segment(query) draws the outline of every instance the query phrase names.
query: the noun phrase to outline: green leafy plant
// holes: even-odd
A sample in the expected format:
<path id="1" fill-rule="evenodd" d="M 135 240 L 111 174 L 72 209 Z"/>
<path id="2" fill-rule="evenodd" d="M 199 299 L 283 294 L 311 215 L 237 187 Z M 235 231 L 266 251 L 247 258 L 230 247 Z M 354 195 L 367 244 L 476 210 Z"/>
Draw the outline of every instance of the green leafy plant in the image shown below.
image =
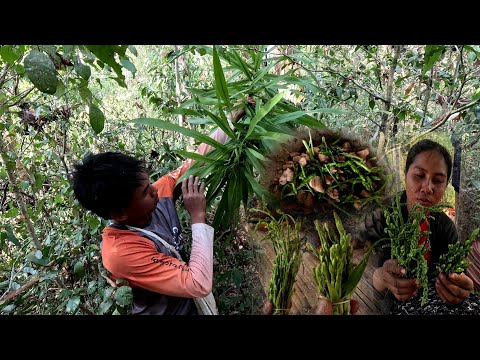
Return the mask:
<path id="1" fill-rule="evenodd" d="M 300 110 L 283 99 L 285 94 L 278 90 L 287 86 L 278 84 L 286 77 L 269 74 L 272 65 L 262 68 L 259 61 L 261 57 L 258 53 L 249 53 L 250 61 L 246 60 L 233 49 L 228 50 L 215 47 L 202 49 L 212 54 L 215 85 L 214 89 L 191 89 L 194 96 L 171 113 L 194 116 L 197 123 L 212 124 L 223 130 L 230 137 L 226 143 L 222 144 L 195 130 L 180 126 L 161 120 L 149 118 L 132 119 L 132 122 L 174 131 L 193 138 L 199 143 L 203 142 L 214 147 L 213 151 L 203 155 L 186 151 L 177 151 L 180 155 L 196 160 L 180 180 L 190 175 L 198 176 L 204 180 L 207 186 L 207 203 L 211 204 L 220 197 L 212 226 L 225 229 L 229 224 L 238 220 L 239 208 L 242 202 L 246 207 L 249 196 L 256 194 L 263 199 L 269 198 L 270 194 L 258 183 L 257 176 L 263 172 L 267 153 L 271 153 L 277 145 L 291 138 L 291 130 L 300 124 L 315 127 L 323 127 L 322 123 L 305 111 Z M 256 108 L 246 107 L 245 116 L 231 127 L 225 114 L 244 106 L 246 93 L 256 100 Z M 221 58 L 229 63 L 237 71 L 234 75 L 242 80 L 227 82 L 221 63 Z M 334 109 L 318 109 L 312 112 L 342 112 Z M 238 102 L 242 104 L 231 105 Z"/>

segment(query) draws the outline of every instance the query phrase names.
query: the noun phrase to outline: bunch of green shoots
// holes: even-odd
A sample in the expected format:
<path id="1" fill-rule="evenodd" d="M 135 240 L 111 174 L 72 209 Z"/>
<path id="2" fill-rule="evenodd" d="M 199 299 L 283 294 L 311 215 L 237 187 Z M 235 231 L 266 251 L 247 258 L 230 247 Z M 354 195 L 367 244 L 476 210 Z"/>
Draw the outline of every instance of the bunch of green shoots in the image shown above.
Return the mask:
<path id="1" fill-rule="evenodd" d="M 279 219 L 276 219 L 269 214 L 269 219 L 264 219 L 268 231 L 264 239 L 271 241 L 276 255 L 273 266 L 272 273 L 268 288 L 268 298 L 272 303 L 274 307 L 274 315 L 283 315 L 288 314 L 292 296 L 293 296 L 295 279 L 299 269 L 302 259 L 304 240 L 300 237 L 301 223 L 292 217 L 277 210 L 281 215 Z"/>

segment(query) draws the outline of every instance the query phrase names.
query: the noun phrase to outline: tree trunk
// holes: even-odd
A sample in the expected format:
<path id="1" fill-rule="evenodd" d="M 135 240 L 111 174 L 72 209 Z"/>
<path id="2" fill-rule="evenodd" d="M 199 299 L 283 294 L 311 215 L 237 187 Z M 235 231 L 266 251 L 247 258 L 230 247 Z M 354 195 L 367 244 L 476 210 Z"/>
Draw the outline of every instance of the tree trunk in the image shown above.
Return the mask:
<path id="1" fill-rule="evenodd" d="M 382 120 L 380 128 L 380 131 L 384 133 L 387 139 L 390 138 L 390 130 L 387 125 L 389 118 L 388 112 L 390 111 L 393 90 L 394 76 L 398 61 L 401 49 L 401 45 L 395 45 L 394 48 L 394 55 L 392 63 L 389 70 L 387 87 L 386 90 L 386 94 L 384 104 L 384 113 L 382 116 Z"/>
<path id="2" fill-rule="evenodd" d="M 460 179 L 460 185 L 458 197 L 458 209 L 456 209 L 456 216 L 457 228 L 460 240 L 465 241 L 474 229 L 480 225 L 480 215 L 479 211 L 480 197 L 480 190 L 472 182 L 480 182 L 480 172 L 471 170 L 480 168 L 480 149 L 469 150 L 464 148 L 462 152 Z"/>
<path id="3" fill-rule="evenodd" d="M 455 216 L 457 229 L 460 241 L 464 242 L 469 237 L 473 230 L 480 226 L 480 188 L 477 187 L 480 182 L 480 172 L 471 170 L 480 168 L 480 149 L 471 149 L 463 148 L 462 151 L 460 178 L 460 184 L 458 198 L 456 205 L 456 214 Z M 469 259 L 472 264 L 467 268 L 467 272 L 474 281 L 476 289 L 480 289 L 480 263 L 474 259 L 480 259 L 480 248 L 479 239 L 477 238 L 472 247 L 472 252 Z"/>
<path id="4" fill-rule="evenodd" d="M 175 73 L 176 93 L 177 103 L 179 107 L 181 104 L 181 92 L 182 86 L 180 74 L 180 58 L 184 55 L 177 57 L 175 60 Z M 183 123 L 185 119 L 185 115 L 178 114 L 178 125 L 183 127 Z M 175 52 L 179 53 L 182 50 L 182 46 L 176 45 L 174 45 Z"/>
<path id="5" fill-rule="evenodd" d="M 393 176 L 392 191 L 397 192 L 401 190 L 401 182 L 400 173 L 402 170 L 400 167 L 401 157 L 400 153 L 401 149 L 397 145 L 395 140 L 396 132 L 396 127 L 398 119 L 395 115 L 393 118 L 389 116 L 388 112 L 390 112 L 393 91 L 394 77 L 401 49 L 401 45 L 396 45 L 394 48 L 394 54 L 392 63 L 390 69 L 389 68 L 388 81 L 384 105 L 384 114 L 382 115 L 382 119 L 380 127 L 380 132 L 385 134 L 385 138 L 391 140 L 389 141 L 391 152 L 391 159 L 385 158 L 391 161 L 390 167 L 391 167 Z M 395 132 L 392 131 L 389 119 L 393 119 L 395 127 Z"/>

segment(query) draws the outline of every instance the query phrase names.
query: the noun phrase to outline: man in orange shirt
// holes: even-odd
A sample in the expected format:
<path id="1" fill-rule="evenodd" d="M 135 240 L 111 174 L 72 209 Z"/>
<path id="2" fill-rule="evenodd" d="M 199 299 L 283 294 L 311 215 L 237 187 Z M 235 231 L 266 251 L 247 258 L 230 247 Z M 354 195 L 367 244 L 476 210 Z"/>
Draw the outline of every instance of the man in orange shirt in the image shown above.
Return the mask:
<path id="1" fill-rule="evenodd" d="M 206 207 L 204 184 L 192 176 L 182 182 L 183 202 L 192 219 L 192 246 L 189 264 L 178 258 L 185 258 L 180 223 L 175 207 L 174 192 L 175 184 L 192 163 L 191 159 L 186 160 L 180 167 L 151 184 L 143 162 L 127 155 L 115 152 L 107 152 L 94 155 L 89 153 L 80 164 L 75 165 L 74 184 L 74 192 L 81 205 L 105 219 L 112 220 L 111 224 L 105 228 L 102 234 L 102 258 L 105 268 L 110 272 L 113 279 L 127 279 L 133 290 L 134 299 L 132 314 L 186 315 L 198 313 L 192 299 L 208 296 L 212 289 L 213 267 L 213 243 L 214 229 L 205 223 Z M 220 128 L 210 136 L 221 143 L 225 143 L 228 137 Z M 201 144 L 196 152 L 203 155 L 213 148 L 209 145 Z M 242 108 L 234 116 L 234 122 L 245 113 Z"/>

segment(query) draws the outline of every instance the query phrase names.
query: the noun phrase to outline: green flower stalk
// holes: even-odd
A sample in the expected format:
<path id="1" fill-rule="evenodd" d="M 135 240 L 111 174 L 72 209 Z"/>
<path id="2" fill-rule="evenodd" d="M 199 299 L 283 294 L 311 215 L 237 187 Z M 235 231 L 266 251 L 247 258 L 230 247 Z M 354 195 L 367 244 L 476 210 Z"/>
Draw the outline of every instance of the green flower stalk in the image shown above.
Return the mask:
<path id="1" fill-rule="evenodd" d="M 319 265 L 314 268 L 314 278 L 321 296 L 326 298 L 332 303 L 333 309 L 333 313 L 337 315 L 349 315 L 351 311 L 350 302 L 351 296 L 362 276 L 368 262 L 368 258 L 374 246 L 371 247 L 358 265 L 354 267 L 352 262 L 353 250 L 351 243 L 351 234 L 346 232 L 339 216 L 334 211 L 335 224 L 336 230 L 328 223 L 323 224 L 319 221 L 315 219 L 315 226 L 320 238 L 321 245 L 318 249 L 314 249 L 310 244 L 306 244 L 308 248 L 320 261 Z"/>
<path id="2" fill-rule="evenodd" d="M 464 260 L 469 255 L 472 246 L 480 231 L 480 227 L 473 231 L 467 240 L 463 244 L 459 241 L 448 245 L 448 252 L 440 256 L 439 262 L 436 268 L 439 274 L 441 272 L 447 274 L 455 273 L 459 274 L 465 271 L 465 269 L 472 264 Z"/>
<path id="3" fill-rule="evenodd" d="M 414 204 L 405 223 L 403 219 L 401 210 L 400 195 L 397 195 L 394 204 L 391 209 L 385 209 L 384 213 L 387 225 L 384 231 L 386 232 L 391 244 L 391 259 L 397 259 L 400 266 L 404 267 L 407 272 L 405 277 L 416 278 L 419 280 L 422 287 L 422 297 L 421 304 L 424 305 L 428 297 L 428 277 L 427 279 L 428 265 L 424 255 L 427 250 L 426 245 L 431 232 L 430 231 L 420 232 L 420 223 L 434 218 L 426 213 L 438 211 L 438 208 L 430 208 L 424 207 L 418 204 Z M 420 236 L 425 236 L 426 240 L 422 246 L 418 244 Z"/>

